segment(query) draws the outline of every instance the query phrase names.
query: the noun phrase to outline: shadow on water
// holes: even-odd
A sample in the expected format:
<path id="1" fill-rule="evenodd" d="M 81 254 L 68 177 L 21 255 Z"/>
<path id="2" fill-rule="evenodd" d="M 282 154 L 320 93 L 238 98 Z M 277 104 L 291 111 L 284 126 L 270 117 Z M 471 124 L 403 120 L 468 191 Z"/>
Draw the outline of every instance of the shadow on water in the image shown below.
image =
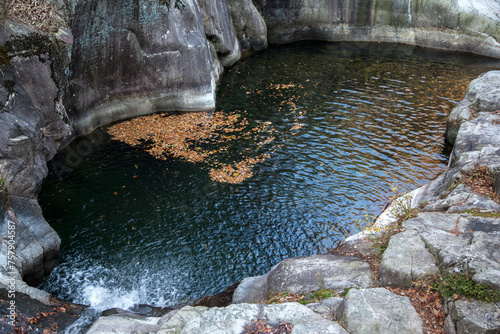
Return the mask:
<path id="1" fill-rule="evenodd" d="M 480 74 L 499 65 L 487 59 L 450 53 L 440 53 L 397 45 L 333 43 L 304 43 L 271 48 L 247 58 L 228 70 L 219 84 L 217 110 L 227 112 L 237 112 L 247 118 L 249 123 L 266 123 L 274 129 L 272 140 L 265 143 L 243 137 L 231 143 L 220 159 L 228 162 L 235 161 L 243 154 L 268 154 L 268 158 L 254 166 L 254 176 L 237 185 L 214 182 L 205 168 L 177 159 L 158 160 L 141 150 L 110 139 L 104 128 L 74 143 L 52 161 L 51 173 L 45 182 L 40 198 L 45 217 L 62 238 L 59 264 L 41 287 L 63 299 L 91 305 L 98 311 L 117 306 L 126 309 L 140 303 L 162 306 L 178 306 L 208 294 L 212 294 L 245 277 L 263 274 L 284 258 L 323 253 L 370 222 L 363 219 L 364 215 L 378 215 L 392 195 L 391 186 L 403 192 L 419 187 L 445 169 L 447 158 L 443 137 L 447 115 L 461 98 L 469 82 Z"/>

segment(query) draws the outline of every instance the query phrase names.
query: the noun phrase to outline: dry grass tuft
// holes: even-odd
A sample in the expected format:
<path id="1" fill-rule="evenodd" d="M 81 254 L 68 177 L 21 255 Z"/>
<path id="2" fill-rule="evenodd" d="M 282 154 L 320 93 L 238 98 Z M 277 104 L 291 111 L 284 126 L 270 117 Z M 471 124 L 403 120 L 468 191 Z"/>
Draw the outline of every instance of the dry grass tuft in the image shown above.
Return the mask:
<path id="1" fill-rule="evenodd" d="M 463 179 L 466 185 L 471 188 L 473 192 L 486 197 L 490 198 L 500 204 L 500 195 L 495 192 L 493 180 L 493 175 L 487 166 L 477 164 L 472 170 L 463 173 Z"/>
<path id="2" fill-rule="evenodd" d="M 57 32 L 59 28 L 65 26 L 64 20 L 57 13 L 56 8 L 52 5 L 42 0 L 6 0 L 4 9 L 6 17 L 16 21 L 30 25 L 44 33 L 49 34 Z"/>

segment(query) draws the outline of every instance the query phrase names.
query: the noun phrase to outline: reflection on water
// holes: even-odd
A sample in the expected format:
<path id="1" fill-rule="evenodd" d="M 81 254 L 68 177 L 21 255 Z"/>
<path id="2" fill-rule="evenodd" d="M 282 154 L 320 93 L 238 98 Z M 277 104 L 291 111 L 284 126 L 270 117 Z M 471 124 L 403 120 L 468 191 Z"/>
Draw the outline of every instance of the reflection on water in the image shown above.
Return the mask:
<path id="1" fill-rule="evenodd" d="M 446 115 L 459 100 L 471 79 L 497 65 L 482 59 L 391 45 L 331 44 L 310 43 L 272 48 L 244 60 L 225 74 L 219 85 L 217 110 L 223 113 L 244 115 L 250 127 L 265 124 L 274 129 L 271 140 L 238 134 L 238 140 L 230 141 L 212 158 L 223 166 L 264 154 L 267 158 L 254 166 L 252 177 L 236 185 L 212 181 L 209 169 L 202 163 L 192 163 L 172 156 L 160 161 L 144 151 L 110 139 L 102 129 L 87 139 L 76 143 L 54 160 L 51 173 L 39 198 L 46 218 L 62 238 L 60 263 L 41 287 L 63 298 L 103 309 L 116 306 L 126 308 L 136 303 L 175 306 L 218 291 L 247 276 L 261 275 L 285 257 L 323 253 L 360 228 L 355 222 L 367 214 L 378 215 L 391 197 L 391 186 L 405 192 L 420 186 L 444 170 L 447 159 L 443 142 Z"/>

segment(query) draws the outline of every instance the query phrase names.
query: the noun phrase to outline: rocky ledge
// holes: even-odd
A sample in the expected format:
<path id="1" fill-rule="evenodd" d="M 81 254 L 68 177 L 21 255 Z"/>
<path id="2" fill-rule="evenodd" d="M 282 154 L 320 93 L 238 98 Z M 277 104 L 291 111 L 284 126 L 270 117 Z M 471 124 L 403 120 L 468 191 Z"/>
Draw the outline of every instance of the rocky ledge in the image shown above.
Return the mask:
<path id="1" fill-rule="evenodd" d="M 498 300 L 500 289 L 500 203 L 498 194 L 500 189 L 500 101 L 496 92 L 500 79 L 500 70 L 484 74 L 470 84 L 464 99 L 452 112 L 448 123 L 447 140 L 455 144 L 447 170 L 433 181 L 407 195 L 394 200 L 370 228 L 348 238 L 330 254 L 285 259 L 263 276 L 244 278 L 234 293 L 231 306 L 213 308 L 188 306 L 172 311 L 161 317 L 139 317 L 125 313 L 99 318 L 87 332 L 92 334 L 103 333 L 242 333 L 258 320 L 265 324 L 288 324 L 292 333 L 350 333 L 354 334 L 375 333 L 448 333 L 492 334 L 500 332 L 500 307 Z M 448 275 L 455 277 L 463 277 L 489 291 L 491 298 L 484 301 L 462 297 L 459 291 L 444 299 L 429 292 L 431 282 L 438 282 Z M 488 182 L 478 187 L 473 181 L 484 176 Z M 425 313 L 425 308 L 434 309 L 434 318 L 429 320 Z M 328 297 L 321 300 L 316 290 Z M 286 302 L 287 298 L 301 302 Z"/>

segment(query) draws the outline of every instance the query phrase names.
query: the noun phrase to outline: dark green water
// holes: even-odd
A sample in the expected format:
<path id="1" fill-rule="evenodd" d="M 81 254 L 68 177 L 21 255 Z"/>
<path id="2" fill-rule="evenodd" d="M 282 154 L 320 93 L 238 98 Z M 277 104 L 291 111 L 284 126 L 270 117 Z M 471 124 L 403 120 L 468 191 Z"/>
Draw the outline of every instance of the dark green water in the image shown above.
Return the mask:
<path id="1" fill-rule="evenodd" d="M 391 45 L 329 44 L 308 43 L 274 48 L 252 55 L 224 74 L 218 89 L 218 111 L 245 111 L 250 122 L 269 122 L 278 132 L 272 145 L 258 145 L 252 140 L 242 140 L 228 148 L 227 161 L 238 158 L 238 152 L 270 153 L 270 158 L 255 167 L 255 175 L 241 184 L 234 185 L 217 183 L 211 180 L 206 169 L 177 159 L 157 160 L 140 150 L 109 139 L 104 128 L 75 143 L 53 160 L 51 174 L 45 182 L 40 198 L 45 217 L 62 238 L 59 264 L 41 287 L 62 298 L 91 305 L 98 309 L 132 306 L 137 303 L 175 306 L 215 292 L 245 277 L 263 274 L 284 258 L 322 253 L 335 246 L 349 234 L 357 232 L 365 214 L 378 216 L 392 195 L 391 186 L 402 192 L 417 188 L 444 170 L 447 160 L 443 137 L 447 115 L 460 98 L 470 80 L 497 65 L 482 58 Z M 304 126 L 290 131 L 297 122 Z M 275 89 L 278 84 L 287 88 Z"/>

